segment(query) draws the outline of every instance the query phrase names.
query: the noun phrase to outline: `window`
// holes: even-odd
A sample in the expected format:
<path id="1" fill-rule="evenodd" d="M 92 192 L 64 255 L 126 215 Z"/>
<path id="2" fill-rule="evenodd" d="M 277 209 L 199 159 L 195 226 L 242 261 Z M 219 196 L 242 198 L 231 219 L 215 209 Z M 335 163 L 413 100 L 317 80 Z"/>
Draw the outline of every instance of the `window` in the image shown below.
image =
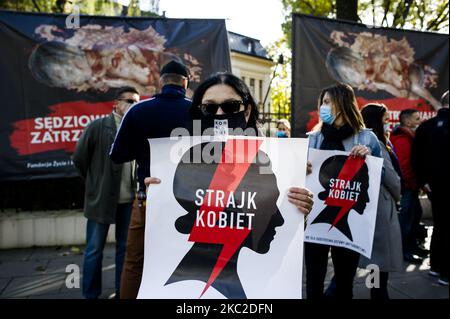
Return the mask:
<path id="1" fill-rule="evenodd" d="M 264 99 L 263 93 L 264 95 L 263 88 L 263 80 L 259 80 L 259 103 L 263 103 L 263 97 Z"/>
<path id="2" fill-rule="evenodd" d="M 255 79 L 251 78 L 250 79 L 250 91 L 253 97 L 254 95 L 255 97 Z"/>
<path id="3" fill-rule="evenodd" d="M 251 41 L 248 43 L 248 47 L 247 48 L 249 53 L 255 53 L 255 49 L 253 41 Z"/>

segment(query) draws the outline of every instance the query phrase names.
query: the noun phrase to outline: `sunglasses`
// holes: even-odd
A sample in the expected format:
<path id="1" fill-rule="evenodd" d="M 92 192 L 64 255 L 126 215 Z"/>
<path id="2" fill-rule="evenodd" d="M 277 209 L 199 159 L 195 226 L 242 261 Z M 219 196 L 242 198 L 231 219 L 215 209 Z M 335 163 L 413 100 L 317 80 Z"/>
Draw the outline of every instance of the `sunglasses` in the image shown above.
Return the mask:
<path id="1" fill-rule="evenodd" d="M 226 114 L 228 114 L 235 113 L 239 111 L 241 106 L 243 103 L 243 101 L 235 100 L 231 100 L 233 101 L 228 101 L 218 104 L 212 103 L 208 103 L 202 104 L 200 105 L 200 109 L 204 115 L 212 115 L 216 114 L 219 108 Z"/>
<path id="2" fill-rule="evenodd" d="M 118 100 L 126 102 L 128 104 L 133 104 L 137 102 L 138 101 L 136 101 L 132 99 L 118 99 Z"/>

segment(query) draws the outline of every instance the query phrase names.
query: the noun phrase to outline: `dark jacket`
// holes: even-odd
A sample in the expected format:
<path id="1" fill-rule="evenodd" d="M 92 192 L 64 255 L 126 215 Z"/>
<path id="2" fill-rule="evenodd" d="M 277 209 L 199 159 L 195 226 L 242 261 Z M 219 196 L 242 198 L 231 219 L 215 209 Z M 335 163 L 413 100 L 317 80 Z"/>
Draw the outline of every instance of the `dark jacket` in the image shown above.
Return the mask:
<path id="1" fill-rule="evenodd" d="M 436 116 L 426 121 L 419 126 L 417 130 L 413 145 L 411 158 L 413 166 L 417 173 L 418 182 L 420 186 L 429 183 L 432 189 L 438 187 L 444 190 L 448 189 L 450 159 L 449 156 L 449 108 L 441 108 Z"/>
<path id="2" fill-rule="evenodd" d="M 414 137 L 414 133 L 402 127 L 398 126 L 393 131 L 390 137 L 390 140 L 394 148 L 395 153 L 399 161 L 402 175 L 402 189 L 414 190 L 418 190 L 416 175 L 411 164 L 411 150 Z"/>
<path id="3" fill-rule="evenodd" d="M 122 165 L 115 164 L 110 159 L 108 155 L 117 130 L 113 113 L 108 116 L 103 118 L 97 119 L 87 126 L 77 144 L 72 159 L 76 167 L 85 181 L 85 191 L 84 214 L 86 218 L 91 219 L 99 223 L 108 224 L 114 224 L 116 219 L 116 210 L 120 192 L 120 188 L 122 169 Z"/>
<path id="4" fill-rule="evenodd" d="M 151 176 L 150 171 L 150 154 L 148 138 L 156 138 L 169 137 L 175 128 L 187 128 L 191 122 L 190 111 L 191 101 L 185 96 L 186 92 L 182 87 L 170 84 L 164 86 L 161 93 L 156 95 L 152 98 L 140 102 L 132 106 L 127 112 L 121 124 L 110 153 L 111 159 L 116 163 L 124 163 L 136 159 L 138 166 L 138 178 L 141 189 L 145 188 L 143 182 L 145 177 Z"/>

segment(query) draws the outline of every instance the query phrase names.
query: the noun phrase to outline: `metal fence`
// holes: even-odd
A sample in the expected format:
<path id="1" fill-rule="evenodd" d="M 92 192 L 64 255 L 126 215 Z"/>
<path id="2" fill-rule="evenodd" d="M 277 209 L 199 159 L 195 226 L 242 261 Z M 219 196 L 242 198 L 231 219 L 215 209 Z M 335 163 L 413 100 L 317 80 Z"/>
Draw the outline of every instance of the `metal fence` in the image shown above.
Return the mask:
<path id="1" fill-rule="evenodd" d="M 276 125 L 278 120 L 283 119 L 287 119 L 290 123 L 291 117 L 291 112 L 271 112 L 271 106 L 269 102 L 264 108 L 261 102 L 258 106 L 260 114 L 259 113 L 259 118 L 263 126 L 266 137 L 275 136 L 276 130 Z M 281 108 L 278 109 L 281 110 Z"/>

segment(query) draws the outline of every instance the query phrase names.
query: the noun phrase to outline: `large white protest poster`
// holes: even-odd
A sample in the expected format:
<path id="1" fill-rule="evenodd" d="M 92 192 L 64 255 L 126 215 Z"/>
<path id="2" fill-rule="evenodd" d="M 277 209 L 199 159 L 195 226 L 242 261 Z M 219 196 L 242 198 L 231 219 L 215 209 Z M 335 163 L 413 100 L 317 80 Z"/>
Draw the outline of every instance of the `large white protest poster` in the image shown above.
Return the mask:
<path id="1" fill-rule="evenodd" d="M 364 158 L 348 156 L 349 152 L 335 151 L 329 151 L 310 149 L 308 159 L 312 164 L 312 173 L 306 177 L 306 185 L 314 194 L 314 203 L 313 208 L 307 219 L 307 226 L 305 232 L 305 241 L 308 242 L 348 248 L 370 258 L 372 250 L 373 239 L 376 220 L 378 200 L 383 162 L 381 158 L 370 156 Z"/>
<path id="2" fill-rule="evenodd" d="M 149 139 L 151 150 L 151 175 L 161 179 L 161 184 L 150 186 L 147 199 L 144 270 L 138 298 L 301 298 L 302 280 L 304 217 L 287 199 L 288 188 L 293 186 L 304 187 L 308 139 L 286 139 L 235 137 L 224 140 L 212 140 L 208 137 L 185 137 L 176 141 L 167 139 Z"/>

